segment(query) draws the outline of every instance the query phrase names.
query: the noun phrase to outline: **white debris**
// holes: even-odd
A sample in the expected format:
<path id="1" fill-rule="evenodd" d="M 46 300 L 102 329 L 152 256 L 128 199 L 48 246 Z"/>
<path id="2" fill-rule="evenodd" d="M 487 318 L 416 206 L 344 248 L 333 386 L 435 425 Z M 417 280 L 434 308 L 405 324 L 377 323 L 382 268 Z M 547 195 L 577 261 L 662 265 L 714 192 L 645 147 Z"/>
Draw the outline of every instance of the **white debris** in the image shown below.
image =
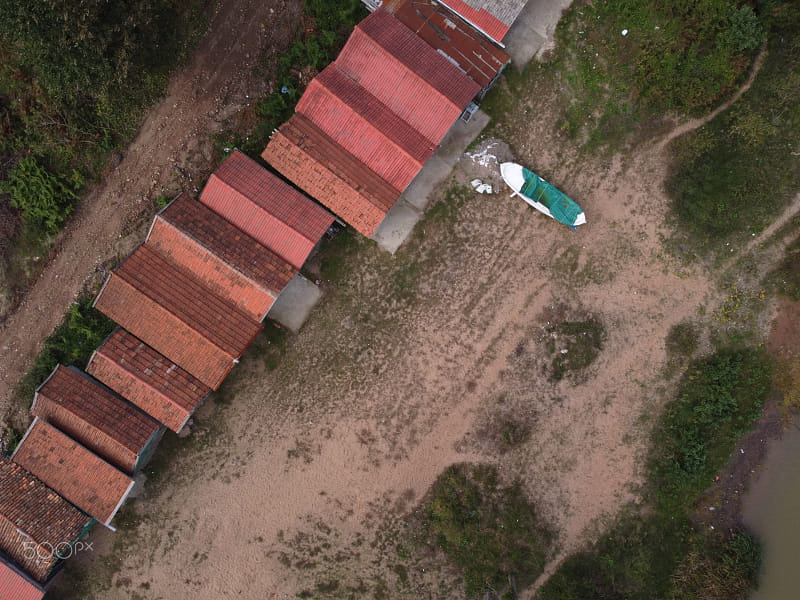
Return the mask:
<path id="1" fill-rule="evenodd" d="M 568 350 L 567 349 L 563 349 L 559 352 L 562 354 L 567 354 L 568 352 Z"/>
<path id="2" fill-rule="evenodd" d="M 624 36 L 627 36 L 628 32 L 628 30 L 627 29 L 623 29 L 621 33 L 623 37 Z"/>
<path id="3" fill-rule="evenodd" d="M 465 156 L 466 156 L 481 166 L 488 167 L 493 164 L 499 164 L 496 156 L 488 152 L 497 145 L 497 142 L 494 143 L 490 144 L 482 151 L 473 153 L 469 152 L 465 152 Z"/>
<path id="4" fill-rule="evenodd" d="M 483 194 L 492 194 L 493 190 L 491 184 L 484 183 L 479 179 L 473 179 L 470 183 L 473 188 L 477 192 Z"/>

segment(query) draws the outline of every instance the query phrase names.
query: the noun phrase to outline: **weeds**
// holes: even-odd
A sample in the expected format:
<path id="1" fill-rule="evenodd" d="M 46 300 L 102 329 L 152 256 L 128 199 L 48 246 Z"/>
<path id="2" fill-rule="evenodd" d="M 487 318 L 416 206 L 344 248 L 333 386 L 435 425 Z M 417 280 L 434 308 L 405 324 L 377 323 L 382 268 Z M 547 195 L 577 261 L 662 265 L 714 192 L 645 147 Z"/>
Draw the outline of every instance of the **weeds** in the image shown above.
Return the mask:
<path id="1" fill-rule="evenodd" d="M 58 364 L 72 365 L 83 369 L 94 351 L 111 332 L 114 328 L 114 322 L 92 307 L 93 298 L 89 297 L 71 305 L 62 322 L 44 342 L 42 350 L 36 358 L 33 365 L 23 378 L 16 393 L 22 398 L 31 399 L 36 389 Z"/>
<path id="2" fill-rule="evenodd" d="M 551 360 L 549 367 L 551 380 L 560 382 L 566 375 L 578 376 L 594 362 L 602 349 L 606 337 L 605 330 L 601 322 L 592 317 L 584 321 L 562 321 L 546 328 L 547 335 L 546 342 L 546 350 Z"/>
<path id="3" fill-rule="evenodd" d="M 528 500 L 519 484 L 501 488 L 495 469 L 486 465 L 462 465 L 450 466 L 435 482 L 425 506 L 425 515 L 421 535 L 423 539 L 433 539 L 449 559 L 463 571 L 466 593 L 469 597 L 516 598 L 519 591 L 531 584 L 543 570 L 545 558 L 550 551 L 552 535 L 542 523 L 534 507 Z"/>

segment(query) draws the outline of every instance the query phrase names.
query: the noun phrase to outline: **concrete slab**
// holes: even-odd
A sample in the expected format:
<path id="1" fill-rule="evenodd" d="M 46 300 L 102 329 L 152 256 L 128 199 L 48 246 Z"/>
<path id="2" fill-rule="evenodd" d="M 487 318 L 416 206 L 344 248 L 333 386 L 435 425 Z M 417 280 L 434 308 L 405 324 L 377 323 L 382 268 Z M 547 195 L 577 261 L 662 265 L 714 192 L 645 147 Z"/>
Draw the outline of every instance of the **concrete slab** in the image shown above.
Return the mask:
<path id="1" fill-rule="evenodd" d="M 407 238 L 429 204 L 430 196 L 437 185 L 446 179 L 467 147 L 480 133 L 489 122 L 489 116 L 480 110 L 475 113 L 470 121 L 466 123 L 459 119 L 450 129 L 437 150 L 411 182 L 395 205 L 388 213 L 372 238 L 383 249 L 393 254 Z"/>
<path id="2" fill-rule="evenodd" d="M 321 291 L 316 285 L 298 273 L 286 286 L 272 306 L 267 316 L 286 327 L 293 332 L 297 333 L 308 317 L 312 309 L 321 297 Z"/>
<path id="3" fill-rule="evenodd" d="M 556 27 L 563 13 L 571 4 L 573 0 L 529 0 L 503 40 L 506 50 L 512 58 L 512 65 L 520 71 L 535 57 L 540 59 L 546 51 L 554 46 L 554 36 Z"/>

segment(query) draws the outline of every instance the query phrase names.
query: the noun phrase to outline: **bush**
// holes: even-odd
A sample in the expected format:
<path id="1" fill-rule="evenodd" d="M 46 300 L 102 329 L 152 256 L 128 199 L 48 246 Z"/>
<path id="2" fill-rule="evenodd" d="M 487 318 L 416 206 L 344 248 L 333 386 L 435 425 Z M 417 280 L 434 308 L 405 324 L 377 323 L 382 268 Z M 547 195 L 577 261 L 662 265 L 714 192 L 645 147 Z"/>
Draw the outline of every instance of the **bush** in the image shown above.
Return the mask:
<path id="1" fill-rule="evenodd" d="M 32 399 L 34 391 L 49 375 L 57 364 L 72 365 L 83 369 L 94 351 L 111 332 L 116 325 L 92 306 L 93 298 L 87 298 L 71 305 L 63 320 L 43 343 L 43 348 L 36 358 L 32 367 L 22 380 L 19 392 L 26 399 Z"/>
<path id="2" fill-rule="evenodd" d="M 534 507 L 528 500 L 519 484 L 502 488 L 498 486 L 497 474 L 493 467 L 481 465 L 452 465 L 438 478 L 432 489 L 431 498 L 427 505 L 427 532 L 450 559 L 463 570 L 466 592 L 469 597 L 483 598 L 488 591 L 493 591 L 496 597 L 515 598 L 518 591 L 531 584 L 542 572 L 546 556 L 550 549 L 552 535 L 541 523 Z"/>
<path id="3" fill-rule="evenodd" d="M 26 226 L 40 230 L 48 236 L 57 232 L 64 221 L 71 213 L 83 183 L 82 177 L 74 169 L 68 180 L 48 172 L 34 157 L 26 157 L 19 160 L 18 164 L 10 171 L 7 181 L 0 182 L 0 190 L 10 194 L 12 206 L 21 209 Z"/>
<path id="4" fill-rule="evenodd" d="M 671 327 L 666 339 L 666 349 L 670 357 L 681 357 L 688 358 L 697 350 L 699 343 L 699 334 L 695 326 L 689 322 L 680 322 Z"/>
<path id="5" fill-rule="evenodd" d="M 728 349 L 693 363 L 684 377 L 678 398 L 667 407 L 655 444 L 651 465 L 656 500 L 672 510 L 685 506 L 696 498 L 707 487 L 714 474 L 727 460 L 733 443 L 745 433 L 754 420 L 759 417 L 762 404 L 771 387 L 771 368 L 764 351 Z"/>

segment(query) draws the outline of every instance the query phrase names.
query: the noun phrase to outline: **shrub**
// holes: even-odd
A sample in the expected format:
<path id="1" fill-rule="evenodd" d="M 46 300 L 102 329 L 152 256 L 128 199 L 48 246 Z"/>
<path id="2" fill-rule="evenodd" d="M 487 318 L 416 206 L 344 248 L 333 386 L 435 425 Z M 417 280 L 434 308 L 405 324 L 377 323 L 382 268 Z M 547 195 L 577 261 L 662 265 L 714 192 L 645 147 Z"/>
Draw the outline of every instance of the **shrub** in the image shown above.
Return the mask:
<path id="1" fill-rule="evenodd" d="M 530 585 L 542 572 L 546 556 L 549 551 L 552 535 L 541 523 L 534 507 L 528 500 L 519 484 L 499 488 L 496 472 L 493 467 L 481 465 L 452 465 L 435 481 L 427 507 L 427 530 L 448 557 L 463 570 L 466 592 L 469 597 L 483 597 L 490 590 L 498 597 L 515 598 L 518 590 Z"/>
<path id="2" fill-rule="evenodd" d="M 671 509 L 684 506 L 693 501 L 707 486 L 729 455 L 733 443 L 746 432 L 753 421 L 758 418 L 763 401 L 770 390 L 772 370 L 764 352 L 755 350 L 726 349 L 692 364 L 684 377 L 678 397 L 667 408 L 661 423 L 661 430 L 657 435 L 651 464 L 656 500 Z"/>
<path id="3" fill-rule="evenodd" d="M 20 385 L 20 395 L 30 400 L 34 391 L 47 377 L 57 364 L 72 365 L 83 369 L 94 351 L 111 332 L 114 328 L 115 324 L 92 306 L 92 298 L 86 298 L 70 306 L 63 320 L 43 343 L 43 348 L 35 360 L 31 369 L 24 377 Z"/>
<path id="4" fill-rule="evenodd" d="M 72 212 L 74 203 L 78 200 L 78 193 L 83 184 L 82 178 L 74 169 L 70 178 L 65 179 L 49 172 L 33 157 L 23 157 L 9 173 L 7 181 L 0 183 L 0 190 L 10 193 L 11 203 L 14 207 L 22 210 L 23 218 L 27 226 L 42 230 L 47 236 L 56 233 L 64 221 Z"/>

